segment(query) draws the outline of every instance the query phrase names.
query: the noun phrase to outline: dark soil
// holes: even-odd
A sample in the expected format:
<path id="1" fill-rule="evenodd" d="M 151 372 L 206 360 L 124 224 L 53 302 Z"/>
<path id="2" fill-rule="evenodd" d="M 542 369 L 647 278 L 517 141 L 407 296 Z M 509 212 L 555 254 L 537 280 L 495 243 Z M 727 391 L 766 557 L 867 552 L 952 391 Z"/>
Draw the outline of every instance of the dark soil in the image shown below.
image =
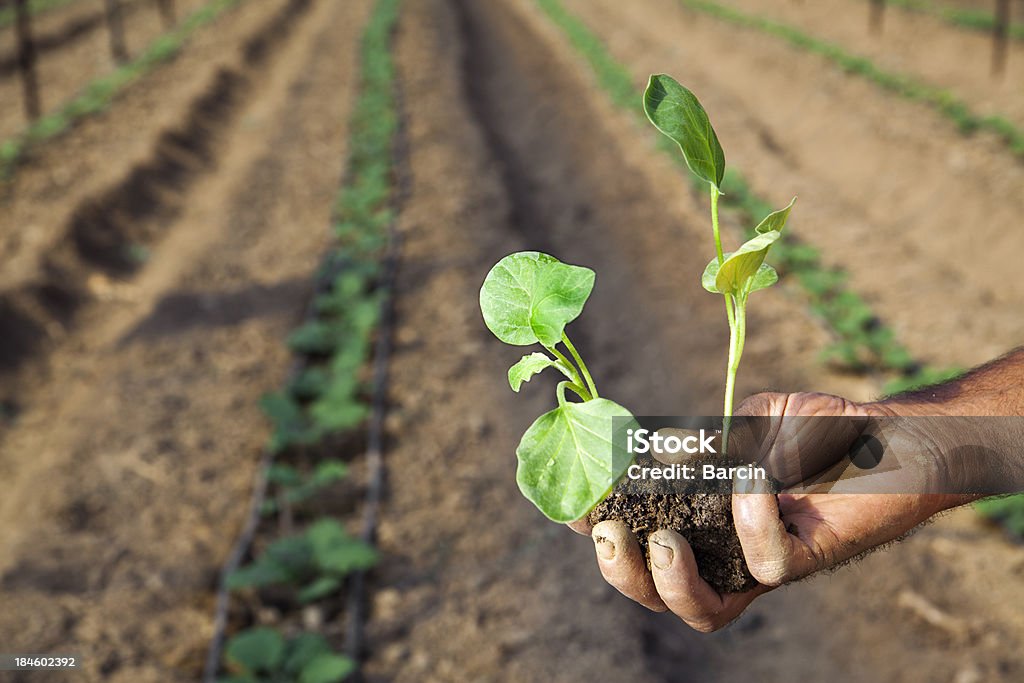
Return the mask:
<path id="1" fill-rule="evenodd" d="M 757 583 L 747 568 L 740 543 L 733 524 L 731 510 L 731 494 L 660 492 L 637 486 L 637 482 L 628 482 L 620 486 L 591 512 L 588 519 L 593 524 L 609 520 L 623 521 L 638 538 L 645 560 L 650 568 L 647 538 L 659 529 L 670 529 L 678 532 L 687 540 L 693 549 L 700 576 L 716 590 L 723 593 L 743 592 L 754 587 Z"/>

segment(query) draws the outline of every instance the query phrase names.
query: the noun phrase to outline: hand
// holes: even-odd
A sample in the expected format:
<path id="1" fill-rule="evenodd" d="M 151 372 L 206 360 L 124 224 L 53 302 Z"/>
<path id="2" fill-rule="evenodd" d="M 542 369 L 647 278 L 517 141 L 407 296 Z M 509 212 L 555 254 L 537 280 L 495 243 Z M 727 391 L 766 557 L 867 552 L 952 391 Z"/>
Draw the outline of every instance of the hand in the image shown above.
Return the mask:
<path id="1" fill-rule="evenodd" d="M 570 526 L 580 533 L 590 532 L 595 542 L 599 567 L 605 579 L 625 595 L 655 611 L 670 610 L 695 629 L 705 632 L 719 629 L 734 620 L 756 597 L 782 584 L 840 564 L 876 546 L 894 540 L 940 510 L 957 503 L 946 496 L 915 494 L 844 493 L 844 486 L 855 492 L 857 484 L 836 483 L 829 493 L 782 493 L 777 496 L 756 487 L 732 496 L 733 517 L 748 567 L 759 584 L 751 590 L 740 594 L 719 594 L 700 578 L 691 548 L 684 538 L 672 530 L 659 530 L 649 537 L 652 571 L 647 571 L 636 537 L 622 522 L 603 521 L 591 529 L 582 520 Z M 760 461 L 767 463 L 789 488 L 808 483 L 803 477 L 818 474 L 841 462 L 858 434 L 857 419 L 886 414 L 886 409 L 873 404 L 856 404 L 832 395 L 804 394 L 761 394 L 748 398 L 736 412 L 748 416 L 832 416 L 849 419 L 849 429 L 834 421 L 827 429 L 824 421 L 800 420 L 774 420 L 758 438 L 761 444 Z"/>

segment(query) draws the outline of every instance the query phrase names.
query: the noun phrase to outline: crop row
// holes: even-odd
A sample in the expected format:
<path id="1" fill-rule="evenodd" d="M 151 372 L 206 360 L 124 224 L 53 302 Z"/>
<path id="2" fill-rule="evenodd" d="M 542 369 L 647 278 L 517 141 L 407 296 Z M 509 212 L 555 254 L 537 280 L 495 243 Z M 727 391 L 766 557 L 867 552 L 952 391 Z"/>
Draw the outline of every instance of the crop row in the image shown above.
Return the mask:
<path id="1" fill-rule="evenodd" d="M 289 344 L 301 363 L 284 390 L 264 397 L 263 406 L 274 428 L 267 448 L 273 460 L 265 476 L 269 489 L 259 512 L 266 519 L 277 520 L 276 528 L 302 527 L 268 542 L 247 564 L 226 575 L 225 586 L 249 604 L 270 593 L 275 605 L 287 604 L 295 613 L 311 605 L 335 606 L 349 576 L 372 567 L 378 556 L 367 540 L 351 536 L 335 515 L 316 512 L 324 509 L 323 493 L 343 490 L 348 468 L 343 460 L 321 457 L 346 442 L 358 441 L 371 408 L 371 387 L 366 373 L 383 305 L 388 297 L 384 273 L 394 201 L 393 154 L 398 124 L 390 43 L 400 0 L 377 0 L 362 38 L 360 91 L 350 119 L 349 154 L 346 176 L 335 207 L 333 226 L 335 242 L 317 278 L 326 284 L 315 297 L 310 318 L 289 336 Z M 333 683 L 347 677 L 357 668 L 354 660 L 336 650 L 320 632 L 258 625 L 236 633 L 224 648 L 225 683 L 250 683 L 287 680 L 303 683 Z"/>
<path id="2" fill-rule="evenodd" d="M 110 73 L 94 80 L 84 86 L 80 93 L 56 110 L 39 118 L 28 126 L 19 134 L 0 143 L 0 180 L 9 177 L 17 165 L 33 147 L 54 138 L 67 131 L 84 118 L 104 111 L 117 96 L 133 83 L 179 53 L 186 42 L 197 30 L 210 23 L 243 0 L 212 0 L 208 4 L 197 10 L 185 19 L 179 26 L 155 39 L 134 59 L 120 66 Z"/>
<path id="3" fill-rule="evenodd" d="M 823 353 L 823 360 L 857 372 L 876 371 L 894 376 L 885 391 L 894 392 L 948 378 L 954 371 L 927 368 L 914 360 L 909 352 L 896 338 L 892 330 L 881 322 L 864 299 L 847 287 L 845 272 L 825 265 L 817 248 L 791 237 L 775 246 L 774 254 L 780 275 L 792 277 L 802 286 L 812 310 L 826 322 L 833 334 L 834 341 Z M 576 17 L 566 10 L 559 0 L 537 0 L 540 6 L 590 65 L 598 82 L 618 107 L 642 117 L 640 98 L 629 71 L 610 54 L 600 39 Z M 738 171 L 730 168 L 723 183 L 722 203 L 742 225 L 749 226 L 746 237 L 752 237 L 758 219 L 774 209 L 754 193 Z M 676 163 L 683 164 L 672 141 L 659 136 L 658 144 Z"/>
<path id="4" fill-rule="evenodd" d="M 896 339 L 891 329 L 881 323 L 864 300 L 845 285 L 845 272 L 823 265 L 818 250 L 791 237 L 776 244 L 774 253 L 780 276 L 795 277 L 808 297 L 810 307 L 828 323 L 837 340 L 825 352 L 825 358 L 841 361 L 851 368 L 896 371 L 900 374 L 886 382 L 884 393 L 892 394 L 943 381 L 959 374 L 959 370 L 930 367 L 913 361 L 909 352 Z M 539 5 L 591 67 L 597 81 L 618 107 L 642 117 L 640 100 L 629 71 L 610 54 L 601 40 L 582 21 L 565 9 L 559 0 L 537 0 Z M 773 209 L 767 202 L 755 195 L 739 173 L 734 170 L 725 174 L 723 202 L 735 212 L 744 225 L 755 225 L 756 217 L 765 215 Z M 1015 536 L 1024 537 L 1024 494 L 979 502 L 976 507 L 981 514 L 1000 523 Z M 658 144 L 681 164 L 677 148 L 671 140 L 658 136 Z M 686 3 L 703 0 L 681 0 Z"/>
<path id="5" fill-rule="evenodd" d="M 984 131 L 993 134 L 1017 157 L 1024 158 L 1024 132 L 1005 117 L 997 115 L 981 115 L 974 111 L 968 103 L 949 90 L 930 85 L 910 75 L 883 69 L 867 58 L 850 53 L 838 45 L 810 35 L 793 26 L 766 18 L 745 13 L 709 0 L 678 0 L 683 6 L 709 15 L 737 26 L 755 30 L 777 37 L 795 48 L 823 57 L 846 72 L 860 76 L 885 89 L 909 100 L 928 105 L 952 121 L 963 135 Z"/>

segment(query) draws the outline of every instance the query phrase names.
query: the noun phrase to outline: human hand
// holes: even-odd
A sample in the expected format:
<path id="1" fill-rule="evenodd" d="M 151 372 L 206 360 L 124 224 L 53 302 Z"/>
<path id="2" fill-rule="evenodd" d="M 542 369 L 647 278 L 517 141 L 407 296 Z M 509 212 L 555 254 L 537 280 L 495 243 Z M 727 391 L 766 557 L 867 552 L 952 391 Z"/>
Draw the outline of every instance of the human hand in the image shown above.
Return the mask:
<path id="1" fill-rule="evenodd" d="M 755 440 L 760 444 L 758 459 L 788 488 L 777 496 L 768 491 L 764 481 L 743 482 L 754 486 L 736 492 L 732 499 L 733 518 L 748 567 L 759 584 L 745 593 L 719 594 L 699 576 L 691 547 L 682 536 L 671 530 L 657 530 L 648 540 L 652 569 L 647 571 L 637 539 L 622 522 L 603 521 L 590 529 L 583 520 L 570 526 L 579 532 L 593 535 L 599 566 L 605 579 L 623 594 L 655 611 L 670 610 L 698 631 L 714 631 L 735 619 L 756 597 L 780 585 L 835 566 L 881 544 L 897 539 L 935 513 L 958 502 L 944 495 L 859 492 L 857 481 L 832 483 L 829 493 L 792 492 L 794 488 L 805 489 L 819 474 L 841 462 L 859 434 L 863 418 L 886 415 L 886 409 L 873 404 L 857 404 L 833 395 L 805 394 L 761 394 L 748 398 L 737 411 L 737 415 L 755 416 L 808 417 L 831 416 L 841 420 L 765 420 Z M 908 474 L 903 470 L 891 476 L 904 479 Z"/>

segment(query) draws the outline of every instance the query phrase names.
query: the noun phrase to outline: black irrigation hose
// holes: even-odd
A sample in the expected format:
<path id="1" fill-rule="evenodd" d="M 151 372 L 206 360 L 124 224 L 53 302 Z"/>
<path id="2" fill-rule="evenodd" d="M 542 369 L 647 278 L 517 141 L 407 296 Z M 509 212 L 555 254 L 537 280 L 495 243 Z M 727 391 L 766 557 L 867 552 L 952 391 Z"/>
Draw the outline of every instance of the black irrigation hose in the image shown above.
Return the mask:
<path id="1" fill-rule="evenodd" d="M 227 577 L 237 570 L 250 547 L 257 531 L 268 484 L 268 472 L 275 456 L 268 445 L 264 450 L 255 476 L 248 515 L 244 526 L 220 572 L 214 619 L 214 631 L 207 654 L 203 678 L 204 683 L 215 683 L 224 644 L 228 610 L 230 603 L 230 591 L 227 587 Z M 323 259 L 310 300 L 303 318 L 304 323 L 311 321 L 317 314 L 315 303 L 319 296 L 328 293 L 331 285 L 345 265 L 333 257 L 333 252 L 329 252 Z M 296 378 L 306 366 L 306 357 L 298 356 L 293 360 L 285 381 L 285 386 Z"/>
<path id="2" fill-rule="evenodd" d="M 395 190 L 391 202 L 394 217 L 388 227 L 388 240 L 379 287 L 384 291 L 375 347 L 372 410 L 368 431 L 366 459 L 368 473 L 364 515 L 361 539 L 371 545 L 375 540 L 385 476 L 383 449 L 384 418 L 386 413 L 388 368 L 392 346 L 394 282 L 398 264 L 400 239 L 397 227 L 397 217 L 411 187 L 411 177 L 404 163 L 408 156 L 406 126 L 401 89 L 397 84 L 393 89 L 393 98 L 398 116 L 392 159 Z M 239 568 L 255 537 L 268 484 L 267 474 L 275 456 L 267 446 L 264 450 L 255 478 L 248 517 L 241 533 L 221 570 L 215 608 L 214 628 L 204 668 L 203 683 L 215 683 L 222 656 L 230 597 L 226 578 Z M 360 570 L 349 576 L 348 604 L 346 628 L 347 653 L 358 661 L 363 647 L 363 628 L 365 621 L 365 597 L 366 571 Z M 303 321 L 308 322 L 316 316 L 315 302 L 318 296 L 327 292 L 345 264 L 331 250 L 324 258 L 312 296 Z M 305 357 L 299 356 L 293 363 L 288 374 L 288 381 L 294 379 L 305 367 Z"/>

